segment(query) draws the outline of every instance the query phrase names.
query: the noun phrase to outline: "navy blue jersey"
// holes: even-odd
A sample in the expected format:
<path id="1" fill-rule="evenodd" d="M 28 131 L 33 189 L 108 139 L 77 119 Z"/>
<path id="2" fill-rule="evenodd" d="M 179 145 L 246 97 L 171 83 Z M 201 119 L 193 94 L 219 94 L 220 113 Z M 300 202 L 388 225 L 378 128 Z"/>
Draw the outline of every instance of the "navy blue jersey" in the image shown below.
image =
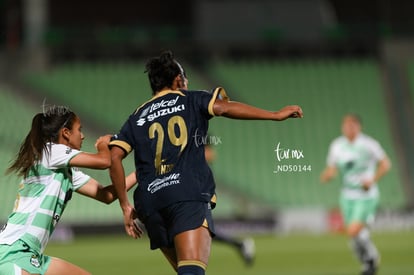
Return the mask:
<path id="1" fill-rule="evenodd" d="M 135 209 L 142 214 L 148 215 L 155 211 L 178 201 L 202 201 L 209 202 L 215 192 L 215 183 L 210 169 L 205 159 L 203 139 L 207 134 L 209 120 L 214 116 L 213 105 L 217 98 L 227 98 L 224 88 L 217 88 L 211 93 L 204 91 L 162 91 L 141 106 L 130 116 L 123 126 L 119 134 L 115 135 L 109 146 L 118 146 L 128 153 L 134 150 L 135 165 L 139 184 L 134 193 Z"/>

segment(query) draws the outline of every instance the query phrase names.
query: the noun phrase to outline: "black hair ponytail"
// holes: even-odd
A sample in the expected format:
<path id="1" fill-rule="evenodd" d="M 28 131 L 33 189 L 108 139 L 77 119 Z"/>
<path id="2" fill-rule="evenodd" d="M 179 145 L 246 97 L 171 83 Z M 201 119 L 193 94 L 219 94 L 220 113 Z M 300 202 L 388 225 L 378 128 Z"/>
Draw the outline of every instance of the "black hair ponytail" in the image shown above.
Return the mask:
<path id="1" fill-rule="evenodd" d="M 58 141 L 60 129 L 65 128 L 71 129 L 76 115 L 66 107 L 58 106 L 51 107 L 45 112 L 36 114 L 33 118 L 31 128 L 20 148 L 14 161 L 7 170 L 7 173 L 15 172 L 21 176 L 26 176 L 31 168 L 36 162 L 41 160 L 44 152 L 49 153 L 48 143 L 54 142 Z"/>
<path id="2" fill-rule="evenodd" d="M 171 51 L 163 51 L 160 56 L 152 58 L 147 62 L 145 68 L 146 68 L 145 72 L 148 73 L 151 88 L 154 94 L 162 89 L 166 87 L 171 87 L 175 78 L 179 75 L 183 75 L 184 72 L 181 66 L 175 59 Z"/>

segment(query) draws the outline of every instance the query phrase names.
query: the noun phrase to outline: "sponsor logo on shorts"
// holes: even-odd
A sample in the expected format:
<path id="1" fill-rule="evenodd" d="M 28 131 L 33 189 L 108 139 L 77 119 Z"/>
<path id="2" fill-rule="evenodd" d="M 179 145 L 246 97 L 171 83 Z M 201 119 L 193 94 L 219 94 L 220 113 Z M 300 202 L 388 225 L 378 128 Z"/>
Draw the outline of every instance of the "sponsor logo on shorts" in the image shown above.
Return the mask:
<path id="1" fill-rule="evenodd" d="M 38 257 L 36 255 L 32 255 L 30 261 L 30 262 L 34 267 L 39 268 L 41 264 Z"/>

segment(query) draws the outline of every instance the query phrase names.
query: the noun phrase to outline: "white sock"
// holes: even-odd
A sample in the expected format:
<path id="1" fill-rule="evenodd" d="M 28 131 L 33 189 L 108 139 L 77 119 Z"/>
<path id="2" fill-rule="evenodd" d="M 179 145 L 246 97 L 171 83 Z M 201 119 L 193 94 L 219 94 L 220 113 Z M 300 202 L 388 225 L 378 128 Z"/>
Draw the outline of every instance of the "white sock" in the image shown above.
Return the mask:
<path id="1" fill-rule="evenodd" d="M 378 251 L 376 247 L 373 243 L 370 238 L 370 234 L 367 228 L 363 228 L 359 233 L 357 236 L 352 239 L 352 245 L 354 252 L 359 260 L 363 263 L 364 263 L 370 260 L 377 261 L 379 256 Z"/>

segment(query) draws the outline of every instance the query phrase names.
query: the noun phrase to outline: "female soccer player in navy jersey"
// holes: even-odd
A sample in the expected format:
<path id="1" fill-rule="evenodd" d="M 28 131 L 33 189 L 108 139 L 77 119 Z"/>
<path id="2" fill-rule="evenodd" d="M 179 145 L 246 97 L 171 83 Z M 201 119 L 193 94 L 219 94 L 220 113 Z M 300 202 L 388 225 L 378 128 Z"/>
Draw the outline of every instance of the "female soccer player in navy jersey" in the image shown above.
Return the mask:
<path id="1" fill-rule="evenodd" d="M 204 91 L 187 91 L 188 80 L 182 67 L 174 58 L 172 52 L 166 51 L 159 56 L 149 60 L 146 67 L 152 91 L 154 96 L 131 114 L 111 143 L 112 165 L 110 170 L 112 181 L 115 186 L 123 213 L 126 232 L 133 237 L 138 237 L 135 218 L 139 218 L 144 224 L 150 239 L 151 250 L 159 247 L 179 275 L 205 274 L 210 252 L 211 239 L 214 234 L 214 226 L 211 214 L 211 200 L 215 193 L 215 185 L 213 176 L 204 156 L 204 147 L 193 142 L 194 134 L 205 136 L 207 133 L 209 120 L 216 115 L 235 119 L 266 120 L 280 121 L 289 118 L 300 118 L 304 115 L 298 105 L 288 106 L 274 112 L 268 111 L 245 104 L 229 100 L 224 89 L 220 87 L 214 89 L 211 93 Z M 133 150 L 134 154 L 138 185 L 134 193 L 134 208 L 130 203 L 126 194 L 125 179 L 122 161 Z"/>

